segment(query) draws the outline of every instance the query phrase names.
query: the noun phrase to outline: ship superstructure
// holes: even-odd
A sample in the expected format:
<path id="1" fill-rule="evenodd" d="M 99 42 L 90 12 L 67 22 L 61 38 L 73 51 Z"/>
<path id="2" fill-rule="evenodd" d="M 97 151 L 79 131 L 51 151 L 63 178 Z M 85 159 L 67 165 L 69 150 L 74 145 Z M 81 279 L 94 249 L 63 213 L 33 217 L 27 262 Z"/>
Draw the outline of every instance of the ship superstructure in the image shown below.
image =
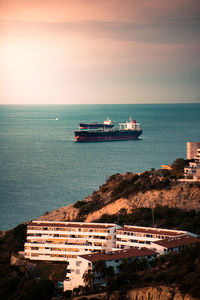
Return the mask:
<path id="1" fill-rule="evenodd" d="M 79 128 L 82 129 L 100 129 L 98 128 L 106 129 L 113 128 L 114 126 L 113 121 L 112 123 L 111 118 L 110 120 L 108 116 L 107 119 L 102 123 L 93 122 L 91 123 L 79 123 Z"/>

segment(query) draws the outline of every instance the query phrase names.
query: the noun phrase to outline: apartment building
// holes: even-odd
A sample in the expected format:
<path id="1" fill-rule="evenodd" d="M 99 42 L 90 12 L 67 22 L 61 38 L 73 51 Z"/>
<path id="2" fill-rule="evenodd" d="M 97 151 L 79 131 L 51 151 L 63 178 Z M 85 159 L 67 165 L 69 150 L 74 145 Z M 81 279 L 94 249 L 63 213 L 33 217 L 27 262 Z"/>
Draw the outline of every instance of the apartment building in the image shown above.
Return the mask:
<path id="1" fill-rule="evenodd" d="M 185 235 L 181 236 L 173 238 L 169 238 L 162 240 L 156 241 L 152 243 L 152 246 L 155 251 L 159 253 L 159 255 L 168 253 L 173 251 L 178 252 L 187 246 L 193 246 L 196 244 L 200 244 L 200 239 L 189 235 Z"/>
<path id="2" fill-rule="evenodd" d="M 187 234 L 194 237 L 197 236 L 193 234 L 186 231 L 170 230 L 168 229 L 154 228 L 137 226 L 125 225 L 123 226 L 125 227 L 117 229 L 116 242 L 116 248 L 119 249 L 123 249 L 133 247 L 144 247 L 151 248 L 152 246 L 152 242 L 165 239 L 168 238 L 175 238 Z"/>
<path id="3" fill-rule="evenodd" d="M 84 272 L 89 269 L 93 270 L 96 262 L 100 260 L 105 261 L 107 267 L 112 266 L 117 274 L 119 270 L 119 266 L 125 258 L 129 260 L 137 257 L 140 258 L 145 257 L 148 261 L 160 254 L 167 253 L 171 251 L 178 251 L 187 245 L 193 245 L 196 243 L 200 243 L 200 239 L 197 239 L 195 234 L 185 231 L 172 230 L 166 229 L 124 225 L 123 228 L 115 224 L 101 223 L 69 222 L 49 221 L 32 221 L 27 226 L 27 240 L 24 245 L 25 251 L 25 258 L 32 260 L 51 261 L 56 261 L 67 262 L 66 277 L 64 284 L 64 290 L 72 289 L 80 285 L 84 285 L 83 278 Z M 104 284 L 101 281 L 95 283 Z M 95 279 L 100 280 L 100 278 Z"/>
<path id="4" fill-rule="evenodd" d="M 123 261 L 125 259 L 129 261 L 133 260 L 135 258 L 141 259 L 145 257 L 148 261 L 156 257 L 158 253 L 154 251 L 147 248 L 132 248 L 130 249 L 126 249 L 115 251 L 110 251 L 106 253 L 98 253 L 83 255 L 78 255 L 76 260 L 70 261 L 67 272 L 66 280 L 64 280 L 64 290 L 71 290 L 76 287 L 85 285 L 83 278 L 83 274 L 90 269 L 94 275 L 94 284 L 98 284 L 103 285 L 105 284 L 105 278 L 101 276 L 101 274 L 95 271 L 95 264 L 100 261 L 105 262 L 106 267 L 113 267 L 115 274 L 119 273 L 119 267 Z"/>
<path id="5" fill-rule="evenodd" d="M 152 242 L 151 243 L 151 249 L 146 247 L 134 247 L 127 249 L 119 249 L 114 251 L 110 251 L 106 253 L 98 253 L 83 255 L 78 255 L 76 260 L 70 260 L 67 271 L 66 278 L 64 281 L 64 290 L 71 290 L 76 287 L 85 285 L 83 278 L 83 274 L 88 270 L 92 270 L 94 278 L 93 284 L 105 285 L 105 278 L 95 271 L 95 264 L 100 261 L 104 261 L 107 268 L 108 267 L 113 267 L 115 274 L 118 274 L 120 269 L 119 267 L 122 263 L 124 259 L 130 261 L 136 258 L 140 259 L 144 258 L 149 261 L 155 258 L 159 255 L 168 253 L 173 251 L 178 252 L 187 246 L 193 246 L 196 244 L 200 244 L 200 239 L 195 237 L 192 235 L 184 235 L 173 234 L 174 238 L 170 233 L 170 238 L 166 231 L 164 231 L 166 238 Z"/>
<path id="6" fill-rule="evenodd" d="M 27 226 L 27 240 L 25 244 L 25 258 L 32 260 L 55 261 L 66 261 L 77 257 L 77 255 L 103 251 L 104 250 L 109 251 L 114 247 L 116 238 L 116 229 L 121 227 L 115 224 L 99 223 L 68 222 L 50 221 L 32 221 Z"/>

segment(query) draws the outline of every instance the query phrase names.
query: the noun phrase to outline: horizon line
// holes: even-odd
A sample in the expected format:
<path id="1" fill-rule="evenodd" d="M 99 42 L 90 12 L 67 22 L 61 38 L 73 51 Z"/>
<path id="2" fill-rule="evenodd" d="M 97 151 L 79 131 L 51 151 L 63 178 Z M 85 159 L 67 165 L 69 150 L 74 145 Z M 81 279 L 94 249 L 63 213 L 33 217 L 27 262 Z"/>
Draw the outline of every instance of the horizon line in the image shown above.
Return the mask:
<path id="1" fill-rule="evenodd" d="M 59 104 L 54 104 L 50 103 L 42 104 L 27 104 L 29 103 L 24 104 L 20 103 L 12 104 L 6 104 L 0 103 L 0 106 L 70 106 L 87 105 L 123 105 L 144 105 L 167 104 L 200 104 L 200 100 L 193 102 L 150 102 L 138 103 L 140 102 L 134 103 L 77 103 Z"/>

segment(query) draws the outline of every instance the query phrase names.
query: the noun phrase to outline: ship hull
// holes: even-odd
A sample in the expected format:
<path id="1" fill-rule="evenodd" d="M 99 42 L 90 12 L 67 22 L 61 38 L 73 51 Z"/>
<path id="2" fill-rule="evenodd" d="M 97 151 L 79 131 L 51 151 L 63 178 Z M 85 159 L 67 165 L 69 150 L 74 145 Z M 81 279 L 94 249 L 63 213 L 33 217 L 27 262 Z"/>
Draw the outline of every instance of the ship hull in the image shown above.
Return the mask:
<path id="1" fill-rule="evenodd" d="M 130 140 L 137 140 L 140 135 L 142 134 L 142 130 L 115 130 L 113 131 L 96 131 L 98 132 L 92 131 L 76 131 L 74 132 L 75 136 L 75 142 L 96 142 L 111 141 Z"/>

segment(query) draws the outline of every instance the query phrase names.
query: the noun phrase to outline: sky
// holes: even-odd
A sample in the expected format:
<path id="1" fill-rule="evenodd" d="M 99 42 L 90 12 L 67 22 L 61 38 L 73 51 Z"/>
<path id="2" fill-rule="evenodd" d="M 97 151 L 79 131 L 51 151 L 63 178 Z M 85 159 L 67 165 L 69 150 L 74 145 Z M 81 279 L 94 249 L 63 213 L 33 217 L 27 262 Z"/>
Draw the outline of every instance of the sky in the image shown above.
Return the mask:
<path id="1" fill-rule="evenodd" d="M 0 0 L 0 104 L 106 104 L 151 103 L 173 103 L 200 102 L 200 0 L 37 0 Z"/>

